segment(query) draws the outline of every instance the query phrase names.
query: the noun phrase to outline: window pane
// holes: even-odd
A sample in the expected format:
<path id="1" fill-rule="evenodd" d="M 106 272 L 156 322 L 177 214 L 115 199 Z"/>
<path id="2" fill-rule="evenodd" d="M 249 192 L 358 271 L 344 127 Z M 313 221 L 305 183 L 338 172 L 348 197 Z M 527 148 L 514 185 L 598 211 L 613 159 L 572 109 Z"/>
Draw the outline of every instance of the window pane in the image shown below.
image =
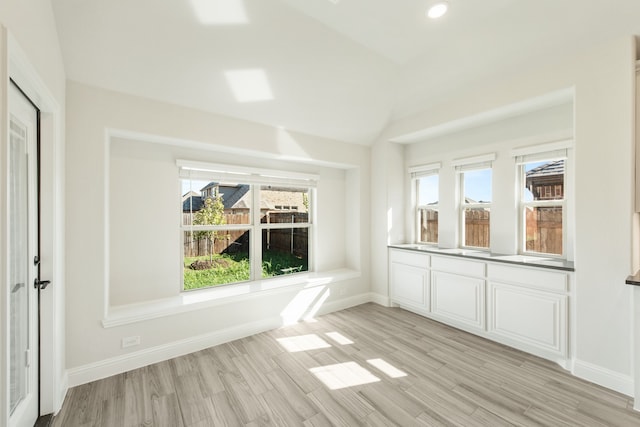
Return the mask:
<path id="1" fill-rule="evenodd" d="M 249 185 L 234 183 L 223 183 L 204 181 L 182 180 L 182 199 L 183 225 L 212 225 L 235 224 L 251 224 L 250 212 L 251 204 L 251 190 Z"/>
<path id="2" fill-rule="evenodd" d="M 564 200 L 564 192 L 565 160 L 556 160 L 554 161 L 533 162 L 524 164 L 525 182 L 525 188 L 523 194 L 523 201 L 544 200 Z"/>
<path id="3" fill-rule="evenodd" d="M 422 242 L 433 243 L 438 243 L 438 211 L 433 209 L 419 209 L 420 232 L 420 236 L 419 240 Z"/>
<path id="4" fill-rule="evenodd" d="M 437 174 L 418 178 L 418 205 L 420 206 L 433 205 L 438 203 L 439 197 L 439 177 Z"/>
<path id="5" fill-rule="evenodd" d="M 483 208 L 464 208 L 464 220 L 465 224 L 464 233 L 464 245 L 474 247 L 489 248 L 490 242 L 490 210 Z"/>
<path id="6" fill-rule="evenodd" d="M 183 264 L 184 290 L 195 289 L 250 280 L 250 263 L 249 254 L 250 230 L 188 231 L 184 232 Z"/>
<path id="7" fill-rule="evenodd" d="M 476 170 L 468 171 L 463 173 L 464 185 L 464 203 L 490 203 L 492 200 L 492 169 L 482 169 L 480 170 Z"/>
<path id="8" fill-rule="evenodd" d="M 269 277 L 286 274 L 308 271 L 308 228 L 287 228 L 285 229 L 266 229 L 262 231 L 262 277 Z"/>
<path id="9" fill-rule="evenodd" d="M 262 186 L 260 192 L 260 197 L 261 223 L 309 223 L 309 190 L 305 188 L 292 188 L 269 186 Z"/>
<path id="10" fill-rule="evenodd" d="M 550 254 L 562 255 L 563 241 L 563 211 L 562 207 L 525 207 L 526 225 L 526 251 Z"/>

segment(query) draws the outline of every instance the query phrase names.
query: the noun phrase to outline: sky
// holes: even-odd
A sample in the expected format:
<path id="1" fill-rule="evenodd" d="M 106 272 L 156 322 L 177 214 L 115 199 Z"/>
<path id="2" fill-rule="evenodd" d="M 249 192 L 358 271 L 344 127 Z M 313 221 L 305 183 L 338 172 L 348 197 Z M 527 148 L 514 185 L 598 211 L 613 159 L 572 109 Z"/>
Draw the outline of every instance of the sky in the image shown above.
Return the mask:
<path id="1" fill-rule="evenodd" d="M 492 169 L 483 169 L 481 170 L 464 172 L 465 182 L 465 197 L 470 198 L 476 201 L 481 201 L 490 202 L 492 197 L 491 181 Z M 439 175 L 431 175 L 420 179 L 419 196 L 418 204 L 423 205 L 430 204 L 438 201 L 439 197 L 438 193 L 439 179 Z"/>
<path id="2" fill-rule="evenodd" d="M 492 202 L 492 169 L 482 169 L 480 170 L 468 171 L 464 172 L 465 182 L 465 196 L 476 201 Z M 418 205 L 425 205 L 437 202 L 439 197 L 438 193 L 439 179 L 438 174 L 420 178 L 419 196 Z M 550 161 L 543 161 L 539 162 L 525 163 L 525 172 L 529 171 Z M 529 191 L 525 189 L 524 201 L 533 201 L 533 195 Z"/>
<path id="3" fill-rule="evenodd" d="M 182 193 L 180 194 L 184 195 L 190 191 L 194 191 L 198 193 L 199 194 L 200 193 L 200 189 L 206 186 L 210 181 L 198 181 L 194 180 L 192 181 L 187 179 L 183 179 L 181 182 Z"/>

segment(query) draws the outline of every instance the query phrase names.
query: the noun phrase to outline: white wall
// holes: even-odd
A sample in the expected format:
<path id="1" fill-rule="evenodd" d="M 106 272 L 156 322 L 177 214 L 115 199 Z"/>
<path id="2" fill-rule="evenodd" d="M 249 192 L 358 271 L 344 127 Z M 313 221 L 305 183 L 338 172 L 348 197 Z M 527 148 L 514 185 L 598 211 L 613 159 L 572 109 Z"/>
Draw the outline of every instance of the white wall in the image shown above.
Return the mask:
<path id="1" fill-rule="evenodd" d="M 375 297 L 375 301 L 383 305 L 389 305 L 387 257 L 387 245 L 405 242 L 404 203 L 404 170 L 403 147 L 398 144 L 379 139 L 372 147 L 371 156 L 372 171 L 371 182 L 371 255 L 372 259 L 371 266 L 372 270 L 371 283 L 372 292 Z"/>
<path id="2" fill-rule="evenodd" d="M 476 88 L 465 93 L 451 94 L 447 103 L 435 108 L 393 123 L 379 140 L 387 140 L 568 88 L 575 89 L 575 178 L 576 197 L 575 246 L 577 309 L 574 318 L 576 363 L 573 371 L 578 375 L 629 394 L 633 394 L 632 365 L 632 321 L 631 291 L 623 279 L 632 272 L 632 239 L 633 130 L 635 40 L 632 36 L 597 45 L 588 51 L 554 62 L 535 64 L 510 78 L 481 82 Z M 382 212 L 375 212 L 372 229 L 384 234 L 389 232 L 381 220 Z M 404 201 L 382 207 L 374 203 L 376 209 L 405 210 Z M 372 169 L 377 170 L 383 158 L 373 156 Z M 383 264 L 384 260 L 376 259 L 377 264 Z"/>
<path id="3" fill-rule="evenodd" d="M 168 347 L 184 344 L 183 349 L 196 348 L 206 335 L 208 344 L 219 339 L 230 339 L 259 329 L 277 326 L 282 314 L 299 301 L 310 298 L 316 302 L 326 296 L 325 309 L 336 308 L 366 300 L 369 290 L 369 188 L 370 148 L 292 133 L 284 130 L 103 90 L 68 81 L 67 92 L 67 189 L 68 193 L 67 220 L 70 225 L 67 232 L 68 278 L 67 366 L 70 370 L 71 383 L 90 380 L 107 371 L 100 369 L 109 364 L 111 370 L 143 364 L 150 353 L 158 354 Z M 109 271 L 108 251 L 109 173 L 109 160 L 125 163 L 146 164 L 146 168 L 162 175 L 180 150 L 198 153 L 209 160 L 221 159 L 223 163 L 258 165 L 265 167 L 289 165 L 295 171 L 320 171 L 323 198 L 317 223 L 322 235 L 334 229 L 345 236 L 333 242 L 327 234 L 319 240 L 319 264 L 324 269 L 343 267 L 359 270 L 362 276 L 324 287 L 321 295 L 311 295 L 308 290 L 293 288 L 259 297 L 232 301 L 209 308 L 108 328 L 102 326 Z M 162 189 L 144 189 L 143 198 L 158 196 L 164 200 L 174 191 L 180 191 L 172 169 L 172 178 L 161 182 Z M 179 248 L 161 240 L 169 248 L 157 249 L 159 259 L 144 267 L 165 269 L 161 264 L 179 255 Z M 134 335 L 141 336 L 141 346 L 121 350 L 120 338 Z M 178 271 L 179 261 L 178 257 L 164 272 L 168 275 L 163 285 L 170 286 Z M 114 135 L 128 135 L 111 143 L 118 158 L 109 155 L 107 129 Z M 134 277 L 141 269 L 129 268 L 128 288 L 138 286 Z M 112 236 L 111 247 L 124 247 L 126 243 L 121 236 Z M 139 299 L 133 292 L 117 296 L 121 302 Z M 177 141 L 185 148 L 177 150 L 161 144 Z M 333 202 L 341 214 L 325 212 Z M 141 217 L 133 222 L 134 227 L 147 219 Z M 176 221 L 173 226 L 177 239 L 179 234 Z M 131 176 L 135 179 L 146 180 L 144 176 Z M 166 289 L 157 295 L 170 295 Z M 170 215 L 162 221 L 174 221 Z M 180 283 L 174 283 L 174 294 Z M 116 180 L 112 185 L 125 185 Z M 130 360 L 128 365 L 119 362 Z"/>
<path id="4" fill-rule="evenodd" d="M 64 147 L 65 73 L 50 0 L 7 0 L 0 3 L 0 25 L 6 29 L 0 48 L 3 70 L 1 74 L 0 95 L 2 106 L 6 106 L 8 77 L 14 78 L 40 108 L 42 113 L 41 121 L 42 135 L 41 155 L 42 193 L 41 253 L 43 261 L 41 269 L 42 278 L 52 280 L 53 284 L 41 297 L 42 340 L 41 349 L 48 356 L 41 359 L 42 375 L 41 388 L 42 392 L 41 413 L 55 412 L 60 408 L 66 387 L 64 383 L 64 293 L 65 287 L 64 272 Z M 0 369 L 0 414 L 6 414 L 2 407 L 7 401 L 5 393 L 8 387 L 4 369 Z M 7 334 L 3 328 L 0 349 L 0 354 L 4 356 Z M 6 305 L 0 303 L 0 317 L 4 318 Z M 0 182 L 4 188 L 5 176 L 1 175 Z M 4 358 L 0 355 L 1 366 L 5 366 Z M 1 223 L 5 224 L 5 217 L 0 214 Z M 0 249 L 0 258 L 5 259 L 5 255 Z M 19 67 L 12 66 L 16 61 L 20 63 Z M 0 197 L 4 200 L 5 194 L 0 191 Z M 3 108 L 1 112 L 4 119 L 6 112 Z M 5 236 L 0 236 L 0 241 L 4 241 Z M 0 417 L 0 425 L 5 422 Z"/>

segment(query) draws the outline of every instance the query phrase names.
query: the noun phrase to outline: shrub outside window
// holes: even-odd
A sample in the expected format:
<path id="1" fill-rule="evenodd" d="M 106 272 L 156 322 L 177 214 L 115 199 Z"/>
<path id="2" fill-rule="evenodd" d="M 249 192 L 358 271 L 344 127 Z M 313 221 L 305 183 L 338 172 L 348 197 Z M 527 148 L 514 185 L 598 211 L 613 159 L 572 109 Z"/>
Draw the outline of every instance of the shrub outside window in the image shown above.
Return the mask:
<path id="1" fill-rule="evenodd" d="M 527 253 L 563 256 L 564 252 L 565 220 L 565 204 L 566 196 L 565 192 L 566 160 L 562 158 L 558 159 L 527 161 L 525 159 L 519 164 L 521 188 L 520 202 L 522 246 L 521 251 Z"/>

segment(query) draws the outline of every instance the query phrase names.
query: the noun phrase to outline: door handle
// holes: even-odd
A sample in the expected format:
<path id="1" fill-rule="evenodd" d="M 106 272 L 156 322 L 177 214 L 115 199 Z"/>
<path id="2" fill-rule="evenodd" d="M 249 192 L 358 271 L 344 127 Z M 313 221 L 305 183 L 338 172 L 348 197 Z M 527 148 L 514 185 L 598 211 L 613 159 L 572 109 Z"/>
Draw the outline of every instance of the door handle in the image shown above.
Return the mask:
<path id="1" fill-rule="evenodd" d="M 42 281 L 37 278 L 34 281 L 34 288 L 41 290 L 42 290 L 46 289 L 51 282 L 52 281 L 46 280 Z"/>

